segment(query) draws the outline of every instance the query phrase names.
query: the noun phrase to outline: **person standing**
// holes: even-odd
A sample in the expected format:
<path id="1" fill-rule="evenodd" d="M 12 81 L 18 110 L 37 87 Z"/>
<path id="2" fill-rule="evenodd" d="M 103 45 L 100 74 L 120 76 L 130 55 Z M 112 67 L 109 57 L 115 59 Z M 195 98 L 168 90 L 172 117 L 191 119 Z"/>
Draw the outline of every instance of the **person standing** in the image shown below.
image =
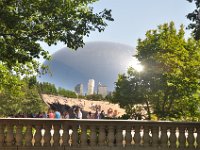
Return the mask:
<path id="1" fill-rule="evenodd" d="M 61 113 L 60 112 L 56 110 L 55 113 L 55 118 L 57 119 L 61 119 Z"/>
<path id="2" fill-rule="evenodd" d="M 95 114 L 95 119 L 101 119 L 100 116 L 100 111 L 97 107 Z"/>
<path id="3" fill-rule="evenodd" d="M 105 117 L 105 113 L 103 109 L 100 114 L 100 119 L 104 119 Z"/>
<path id="4" fill-rule="evenodd" d="M 67 110 L 64 114 L 64 119 L 69 119 L 70 117 L 69 116 L 69 112 Z"/>
<path id="5" fill-rule="evenodd" d="M 91 112 L 88 112 L 87 117 L 87 119 L 93 119 L 92 114 Z"/>
<path id="6" fill-rule="evenodd" d="M 78 108 L 77 111 L 77 119 L 82 119 L 82 113 L 80 108 Z"/>
<path id="7" fill-rule="evenodd" d="M 54 114 L 53 110 L 50 110 L 48 116 L 48 117 L 52 119 L 55 118 L 55 114 Z"/>

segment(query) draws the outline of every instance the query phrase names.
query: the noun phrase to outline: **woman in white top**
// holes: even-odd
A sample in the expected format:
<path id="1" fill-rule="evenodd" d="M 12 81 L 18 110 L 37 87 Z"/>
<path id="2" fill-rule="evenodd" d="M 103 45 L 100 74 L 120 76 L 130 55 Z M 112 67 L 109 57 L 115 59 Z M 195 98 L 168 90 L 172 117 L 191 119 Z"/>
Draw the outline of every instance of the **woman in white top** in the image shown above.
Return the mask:
<path id="1" fill-rule="evenodd" d="M 82 113 L 80 108 L 78 108 L 77 113 L 77 119 L 82 119 Z"/>

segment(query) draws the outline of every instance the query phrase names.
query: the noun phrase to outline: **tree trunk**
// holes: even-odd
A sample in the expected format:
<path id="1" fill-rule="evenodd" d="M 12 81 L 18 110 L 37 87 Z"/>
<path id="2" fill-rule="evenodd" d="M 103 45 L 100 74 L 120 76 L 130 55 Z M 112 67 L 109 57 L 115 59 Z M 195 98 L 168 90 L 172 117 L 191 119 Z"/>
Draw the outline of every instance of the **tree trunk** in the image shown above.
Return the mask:
<path id="1" fill-rule="evenodd" d="M 165 95 L 163 101 L 161 112 L 161 117 L 166 117 L 165 112 L 166 114 L 165 110 L 165 106 L 167 101 L 167 93 L 169 92 L 165 92 Z"/>
<path id="2" fill-rule="evenodd" d="M 147 110 L 148 115 L 148 119 L 151 120 L 151 114 L 150 109 L 149 102 L 150 101 L 146 100 Z"/>

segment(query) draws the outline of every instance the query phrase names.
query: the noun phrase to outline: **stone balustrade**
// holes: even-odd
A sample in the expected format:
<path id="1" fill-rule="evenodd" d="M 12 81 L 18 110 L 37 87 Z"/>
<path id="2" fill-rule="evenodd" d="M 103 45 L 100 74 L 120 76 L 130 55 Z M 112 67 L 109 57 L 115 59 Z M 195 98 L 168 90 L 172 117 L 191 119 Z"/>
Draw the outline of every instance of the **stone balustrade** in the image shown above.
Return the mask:
<path id="1" fill-rule="evenodd" d="M 111 149 L 120 150 L 127 150 L 131 149 L 140 150 L 151 150 L 160 149 L 165 150 L 178 149 L 182 150 L 186 149 L 189 150 L 200 149 L 200 123 L 194 122 L 165 122 L 143 121 L 121 120 L 84 120 L 68 119 L 70 120 L 62 119 L 58 120 L 52 119 L 24 119 L 18 118 L 12 119 L 8 119 L 0 118 L 0 150 L 23 150 L 27 149 L 32 150 L 52 150 L 63 150 L 67 149 L 72 150 L 89 150 L 87 149 L 96 150 L 113 150 Z"/>

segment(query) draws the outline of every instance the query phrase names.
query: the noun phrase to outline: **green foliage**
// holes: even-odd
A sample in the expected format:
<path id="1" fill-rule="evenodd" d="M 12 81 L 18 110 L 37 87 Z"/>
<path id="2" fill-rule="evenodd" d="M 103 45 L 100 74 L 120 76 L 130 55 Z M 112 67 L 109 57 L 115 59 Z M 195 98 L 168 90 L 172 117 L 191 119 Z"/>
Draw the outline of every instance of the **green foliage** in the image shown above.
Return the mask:
<path id="1" fill-rule="evenodd" d="M 37 87 L 39 91 L 39 93 L 44 94 L 59 95 L 70 98 L 76 98 L 77 96 L 75 92 L 68 90 L 65 89 L 60 87 L 57 89 L 54 84 L 53 84 L 46 82 L 42 82 L 44 83 L 39 83 L 38 82 Z"/>
<path id="2" fill-rule="evenodd" d="M 191 38 L 187 40 L 184 39 L 184 33 L 183 26 L 180 27 L 179 31 L 176 30 L 172 21 L 170 24 L 166 24 L 159 26 L 157 30 L 151 30 L 146 33 L 146 38 L 143 40 L 139 40 L 137 49 L 138 53 L 136 56 L 146 68 L 145 72 L 147 72 L 149 83 L 151 85 L 151 91 L 153 91 L 152 103 L 157 114 L 161 117 L 172 116 L 177 118 L 181 116 L 187 115 L 199 115 L 199 111 L 198 106 L 200 99 L 193 96 L 198 93 L 199 88 L 200 70 L 200 42 L 196 41 Z"/>
<path id="3" fill-rule="evenodd" d="M 30 83 L 31 79 L 29 78 L 25 78 L 22 80 L 16 77 L 18 76 L 15 75 L 9 75 L 18 79 L 18 85 L 20 82 L 20 84 L 17 88 L 15 83 L 15 88 L 4 88 L 0 95 L 0 101 L 1 103 L 0 108 L 0 112 L 1 116 L 4 116 L 15 115 L 19 113 L 24 113 L 29 114 L 33 112 L 38 112 L 43 111 L 46 109 L 46 105 L 41 98 L 38 92 L 37 87 L 36 85 L 31 85 L 30 87 Z"/>
<path id="4" fill-rule="evenodd" d="M 200 85 L 199 87 L 200 71 L 200 43 L 191 38 L 187 40 L 184 39 L 184 33 L 183 26 L 180 27 L 179 31 L 176 30 L 172 21 L 170 24 L 165 24 L 158 26 L 158 30 L 151 30 L 147 31 L 145 40 L 138 39 L 137 54 L 136 56 L 145 68 L 144 72 L 138 73 L 133 69 L 129 69 L 128 75 L 120 75 L 118 80 L 116 84 L 116 92 L 115 96 L 122 106 L 129 104 L 135 104 L 139 103 L 143 104 L 145 101 L 147 106 L 150 105 L 153 109 L 155 114 L 161 118 L 171 117 L 174 118 L 180 118 L 181 116 L 194 117 L 199 117 L 200 113 L 199 111 L 200 101 L 199 93 Z"/>
<path id="5" fill-rule="evenodd" d="M 192 29 L 193 32 L 192 32 L 196 40 L 199 40 L 200 38 L 200 10 L 199 12 L 200 6 L 200 1 L 198 0 L 186 0 L 190 2 L 190 3 L 194 2 L 196 6 L 196 9 L 192 12 L 187 15 L 187 18 L 193 22 L 189 24 L 188 29 Z"/>
<path id="6" fill-rule="evenodd" d="M 17 75 L 13 75 L 13 73 L 5 66 L 1 63 L 0 64 L 0 94 L 4 92 L 5 89 L 7 89 L 13 92 L 17 92 L 16 93 L 21 89 L 20 84 L 21 86 L 20 79 Z"/>
<path id="7" fill-rule="evenodd" d="M 95 101 L 103 100 L 103 99 L 102 95 L 96 94 L 92 94 L 94 95 L 87 95 L 86 98 L 88 100 L 95 100 L 93 101 L 97 100 Z"/>
<path id="8" fill-rule="evenodd" d="M 38 83 L 37 85 L 38 89 L 41 94 L 48 94 L 57 95 L 58 93 L 57 89 L 56 89 L 55 85 L 47 82 L 42 82 L 44 83 Z"/>
<path id="9" fill-rule="evenodd" d="M 141 74 L 134 69 L 133 68 L 129 68 L 127 75 L 123 74 L 118 76 L 118 80 L 116 83 L 116 84 L 113 101 L 111 101 L 115 103 L 119 102 L 120 106 L 126 109 L 126 113 L 130 115 L 131 116 L 134 112 L 135 114 L 135 110 L 133 110 L 134 106 L 134 105 L 141 104 L 146 104 L 149 117 L 150 119 L 151 117 L 150 112 L 149 101 L 151 93 L 149 85 L 149 82 L 144 78 L 145 74 Z"/>
<path id="10" fill-rule="evenodd" d="M 70 48 L 76 49 L 79 47 L 83 46 L 83 36 L 89 36 L 90 32 L 96 30 L 96 29 L 100 32 L 104 30 L 107 25 L 105 20 L 112 21 L 113 19 L 111 16 L 111 10 L 106 10 L 106 9 L 99 13 L 94 13 L 91 4 L 98 0 L 86 0 L 82 1 L 66 0 L 58 0 L 54 1 L 50 0 L 45 1 L 37 0 L 32 1 L 28 0 L 28 1 L 23 0 L 21 1 L 10 0 L 8 1 L 0 1 L 0 42 L 1 48 L 0 55 L 0 59 L 4 64 L 10 68 L 16 68 L 23 72 L 24 69 L 36 70 L 39 68 L 35 63 L 34 59 L 42 56 L 43 58 L 48 59 L 48 52 L 40 47 L 39 41 L 45 42 L 49 45 L 55 44 L 59 41 L 64 42 Z"/>
<path id="11" fill-rule="evenodd" d="M 108 93 L 110 94 L 106 95 L 105 100 L 110 102 L 113 103 L 114 101 L 113 93 Z"/>
<path id="12" fill-rule="evenodd" d="M 32 76 L 39 72 L 39 68 L 46 68 L 45 66 L 41 66 L 35 59 L 42 57 L 49 60 L 49 56 L 47 50 L 42 49 L 39 43 L 44 42 L 49 45 L 56 44 L 60 41 L 66 44 L 68 48 L 76 49 L 84 45 L 83 38 L 85 36 L 89 36 L 90 32 L 96 30 L 100 32 L 104 30 L 107 25 L 105 21 L 113 21 L 111 14 L 111 10 L 106 10 L 106 9 L 99 13 L 94 13 L 91 4 L 98 0 L 86 0 L 82 1 L 66 0 L 49 0 L 45 1 L 37 0 L 32 1 L 30 0 L 22 0 L 20 1 L 11 0 L 7 1 L 0 1 L 0 75 L 0 92 L 1 102 L 0 111 L 2 115 L 10 113 L 16 113 L 21 111 L 25 112 L 29 110 L 39 110 L 40 108 L 39 95 L 35 86 L 36 80 L 32 77 L 30 81 L 24 81 L 20 79 L 19 75 L 28 76 Z M 56 88 L 51 88 L 49 90 L 47 85 L 45 91 L 46 92 L 57 94 Z M 73 94 L 68 91 L 67 93 L 72 96 Z M 40 92 L 44 92 L 40 86 Z"/>
<path id="13" fill-rule="evenodd" d="M 76 93 L 72 91 L 64 89 L 64 88 L 59 87 L 58 90 L 58 94 L 64 96 L 64 97 L 75 98 L 77 97 Z"/>

